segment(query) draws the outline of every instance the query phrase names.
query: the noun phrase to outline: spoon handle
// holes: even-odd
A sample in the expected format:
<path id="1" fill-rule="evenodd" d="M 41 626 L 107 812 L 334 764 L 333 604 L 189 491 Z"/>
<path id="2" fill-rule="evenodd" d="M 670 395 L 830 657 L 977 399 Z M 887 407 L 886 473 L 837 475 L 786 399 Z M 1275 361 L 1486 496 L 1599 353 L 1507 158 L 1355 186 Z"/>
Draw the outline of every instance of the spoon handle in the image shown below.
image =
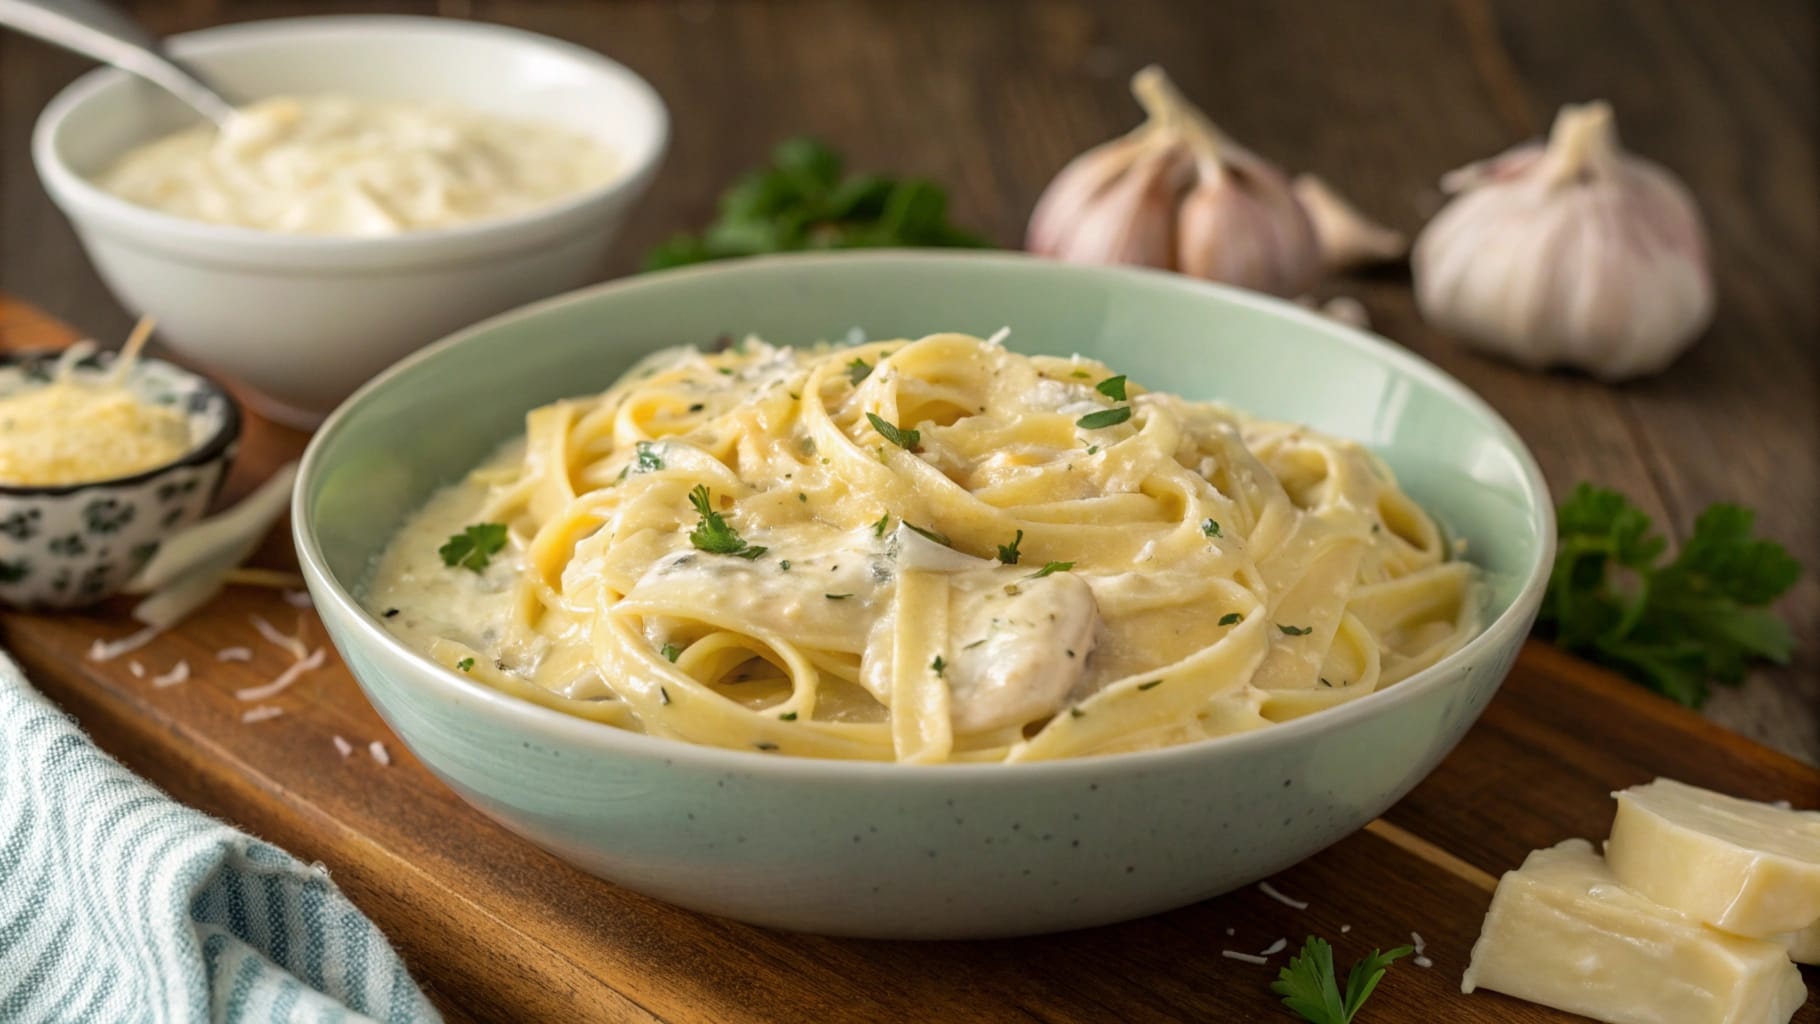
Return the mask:
<path id="1" fill-rule="evenodd" d="M 234 107 L 165 52 L 162 43 L 126 14 L 100 0 L 0 0 L 0 24 L 112 65 L 162 87 L 218 125 L 225 124 Z"/>

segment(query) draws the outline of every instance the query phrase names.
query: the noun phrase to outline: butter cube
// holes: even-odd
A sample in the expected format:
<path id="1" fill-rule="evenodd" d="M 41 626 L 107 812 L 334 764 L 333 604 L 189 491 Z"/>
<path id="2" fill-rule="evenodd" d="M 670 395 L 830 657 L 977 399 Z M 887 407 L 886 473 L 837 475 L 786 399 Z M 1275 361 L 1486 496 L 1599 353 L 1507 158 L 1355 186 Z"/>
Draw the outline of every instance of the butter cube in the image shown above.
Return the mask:
<path id="1" fill-rule="evenodd" d="M 1730 936 L 1625 889 L 1588 841 L 1575 838 L 1530 854 L 1520 869 L 1502 876 L 1461 985 L 1465 993 L 1481 987 L 1614 1024 L 1785 1024 L 1806 999 L 1806 987 L 1781 942 Z"/>
<path id="2" fill-rule="evenodd" d="M 1618 881 L 1648 898 L 1711 925 L 1743 936 L 1766 937 L 1801 931 L 1820 920 L 1820 813 L 1783 809 L 1714 792 L 1664 778 L 1617 793 L 1618 809 L 1605 854 Z"/>

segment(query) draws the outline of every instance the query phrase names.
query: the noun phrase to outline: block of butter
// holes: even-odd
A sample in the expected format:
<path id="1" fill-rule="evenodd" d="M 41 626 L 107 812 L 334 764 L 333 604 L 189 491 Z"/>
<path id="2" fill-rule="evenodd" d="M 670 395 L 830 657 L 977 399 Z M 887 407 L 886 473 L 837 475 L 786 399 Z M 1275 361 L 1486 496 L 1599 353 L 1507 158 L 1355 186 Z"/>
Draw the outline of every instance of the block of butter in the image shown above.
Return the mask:
<path id="1" fill-rule="evenodd" d="M 1753 937 L 1768 937 L 1802 931 L 1820 920 L 1820 813 L 1785 809 L 1720 794 L 1665 778 L 1614 794 L 1619 804 L 1605 854 L 1613 873 L 1626 886 L 1659 903 L 1726 931 Z"/>
<path id="2" fill-rule="evenodd" d="M 1464 993 L 1481 987 L 1613 1024 L 1785 1024 L 1806 999 L 1806 988 L 1783 943 L 1729 935 L 1659 905 L 1622 886 L 1588 841 L 1574 838 L 1530 854 L 1521 868 L 1502 877 L 1462 982 Z"/>

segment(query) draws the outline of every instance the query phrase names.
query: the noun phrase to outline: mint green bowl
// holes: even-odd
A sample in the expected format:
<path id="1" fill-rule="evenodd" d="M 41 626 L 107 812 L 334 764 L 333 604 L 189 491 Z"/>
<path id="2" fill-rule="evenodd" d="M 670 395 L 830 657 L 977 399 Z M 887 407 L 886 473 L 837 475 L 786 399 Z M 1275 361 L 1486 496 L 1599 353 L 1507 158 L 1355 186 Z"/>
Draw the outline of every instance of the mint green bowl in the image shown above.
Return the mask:
<path id="1" fill-rule="evenodd" d="M 1550 501 L 1535 462 L 1508 425 L 1462 385 L 1399 348 L 1279 301 L 1157 272 L 1074 267 L 1017 256 L 889 253 L 773 257 L 635 278 L 571 294 L 481 323 L 396 365 L 343 404 L 309 445 L 294 500 L 294 536 L 317 609 L 365 693 L 414 754 L 466 800 L 513 831 L 599 877 L 677 904 L 762 925 L 827 934 L 901 938 L 970 938 L 1051 932 L 1129 919 L 1193 903 L 1267 876 L 1354 832 L 1414 787 L 1460 739 L 1504 679 L 1537 610 L 1554 544 Z M 1368 442 L 1488 573 L 1487 629 L 1460 652 L 1402 683 L 1339 708 L 1256 732 L 1153 752 L 1020 765 L 907 766 L 810 760 L 684 745 L 577 719 L 501 694 L 408 650 L 356 602 L 370 565 L 399 524 L 437 487 L 457 479 L 544 402 L 603 389 L 638 357 L 658 347 L 754 332 L 780 343 L 842 338 L 856 326 L 875 339 L 953 330 L 988 335 L 1006 325 L 1014 350 L 1093 355 L 1148 386 L 1212 399 Z"/>

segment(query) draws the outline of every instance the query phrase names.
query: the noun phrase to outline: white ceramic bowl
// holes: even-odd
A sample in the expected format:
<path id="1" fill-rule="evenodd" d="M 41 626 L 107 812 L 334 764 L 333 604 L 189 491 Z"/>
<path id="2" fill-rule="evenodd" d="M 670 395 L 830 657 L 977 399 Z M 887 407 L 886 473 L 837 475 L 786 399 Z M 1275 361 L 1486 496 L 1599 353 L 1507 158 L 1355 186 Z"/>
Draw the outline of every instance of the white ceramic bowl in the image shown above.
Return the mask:
<path id="1" fill-rule="evenodd" d="M 196 116 L 163 92 L 111 69 L 89 73 L 58 94 L 34 129 L 33 158 L 49 194 L 69 218 L 104 280 L 129 311 L 157 316 L 162 335 L 175 350 L 248 386 L 256 408 L 283 421 L 308 427 L 375 373 L 424 343 L 478 319 L 588 282 L 627 210 L 649 184 L 666 148 L 669 116 L 653 88 L 627 68 L 590 51 L 534 34 L 488 24 L 432 18 L 355 16 L 269 20 L 174 36 L 171 46 L 238 103 L 280 94 L 342 93 L 369 97 L 444 102 L 496 113 L 554 120 L 589 133 L 615 149 L 624 171 L 609 184 L 519 216 L 381 238 L 297 236 L 210 224 L 164 214 L 107 194 L 89 180 L 128 149 L 194 122 Z"/>

